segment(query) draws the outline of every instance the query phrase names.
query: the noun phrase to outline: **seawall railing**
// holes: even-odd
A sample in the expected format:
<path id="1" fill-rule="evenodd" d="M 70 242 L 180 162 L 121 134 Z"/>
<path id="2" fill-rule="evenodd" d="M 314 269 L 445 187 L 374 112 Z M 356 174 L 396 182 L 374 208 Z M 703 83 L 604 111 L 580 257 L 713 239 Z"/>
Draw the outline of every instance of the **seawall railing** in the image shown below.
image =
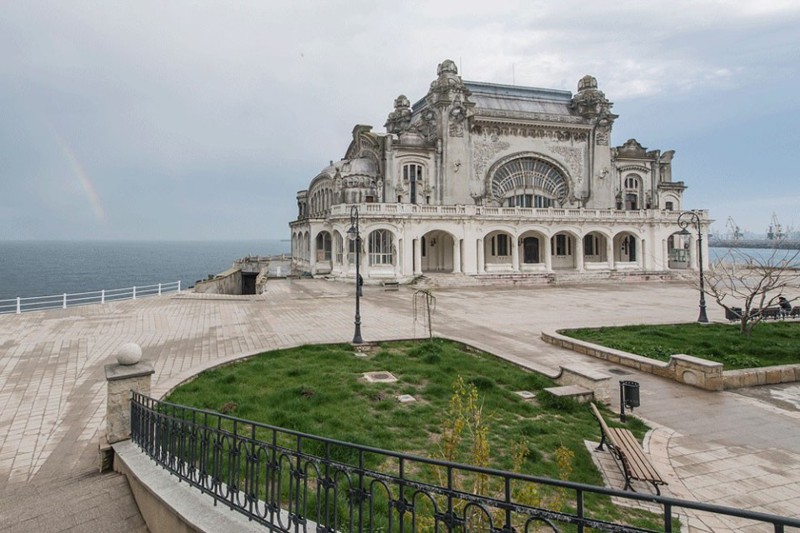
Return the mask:
<path id="1" fill-rule="evenodd" d="M 157 400 L 134 392 L 131 404 L 132 442 L 167 471 L 223 504 L 276 532 L 397 531 L 473 531 L 500 533 L 540 531 L 656 531 L 646 527 L 611 522 L 601 517 L 609 496 L 632 502 L 647 502 L 657 510 L 651 522 L 661 531 L 672 532 L 677 511 L 690 512 L 697 516 L 709 513 L 717 520 L 745 519 L 744 526 L 766 525 L 775 532 L 783 532 L 787 526 L 800 527 L 798 519 L 642 493 L 636 493 L 431 459 L 333 440 Z M 555 505 L 542 495 L 547 491 L 555 491 L 561 504 Z"/>
<path id="2" fill-rule="evenodd" d="M 70 307 L 93 304 L 104 304 L 108 302 L 124 300 L 131 300 L 151 296 L 156 296 L 176 292 L 181 292 L 181 280 L 174 282 L 114 289 L 91 291 L 79 293 L 64 293 L 56 295 L 6 299 L 0 300 L 0 314 L 19 313 L 25 312 L 59 308 L 65 309 Z"/>

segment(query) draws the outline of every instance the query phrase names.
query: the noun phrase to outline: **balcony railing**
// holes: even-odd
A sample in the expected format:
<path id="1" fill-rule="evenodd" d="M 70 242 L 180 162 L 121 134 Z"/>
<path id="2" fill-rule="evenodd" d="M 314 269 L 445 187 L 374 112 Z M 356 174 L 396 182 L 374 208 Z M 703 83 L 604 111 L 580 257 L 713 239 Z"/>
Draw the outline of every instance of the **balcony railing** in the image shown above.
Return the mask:
<path id="1" fill-rule="evenodd" d="M 0 314 L 17 313 L 58 308 L 66 309 L 70 307 L 115 301 L 134 299 L 151 296 L 155 296 L 175 292 L 181 292 L 181 280 L 174 282 L 114 289 L 107 289 L 78 293 L 64 293 L 57 295 L 30 297 L 21 297 L 0 300 Z"/>
<path id="2" fill-rule="evenodd" d="M 679 212 L 663 210 L 626 210 L 604 209 L 568 208 L 493 207 L 470 205 L 423 205 L 399 203 L 366 203 L 357 205 L 361 216 L 392 216 L 415 215 L 423 217 L 475 216 L 505 218 L 527 218 L 535 220 L 596 219 L 623 221 L 653 221 L 676 222 Z M 332 205 L 325 214 L 334 217 L 349 217 L 351 205 L 347 204 Z M 708 211 L 697 211 L 703 220 L 708 219 Z"/>
<path id="3" fill-rule="evenodd" d="M 653 504 L 658 510 L 660 529 L 671 533 L 676 509 L 709 512 L 717 519 L 734 517 L 748 520 L 743 525 L 766 524 L 777 533 L 787 526 L 800 527 L 800 520 L 677 499 L 617 490 L 435 460 L 333 440 L 160 401 L 133 392 L 131 411 L 132 440 L 149 456 L 174 475 L 273 531 L 292 532 L 379 531 L 475 531 L 498 533 L 540 531 L 652 531 L 639 527 L 611 522 L 597 517 L 599 508 L 606 508 L 608 496 Z M 544 504 L 533 505 L 524 495 L 553 489 L 563 494 L 562 506 L 548 509 Z M 486 489 L 477 495 L 468 489 L 476 480 Z"/>

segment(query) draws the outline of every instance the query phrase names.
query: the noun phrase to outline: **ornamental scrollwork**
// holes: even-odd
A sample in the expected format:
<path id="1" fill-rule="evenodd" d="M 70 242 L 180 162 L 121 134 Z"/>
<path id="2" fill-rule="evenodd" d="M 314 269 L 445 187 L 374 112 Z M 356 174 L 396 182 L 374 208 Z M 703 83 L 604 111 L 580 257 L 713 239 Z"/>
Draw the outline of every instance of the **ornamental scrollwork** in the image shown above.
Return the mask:
<path id="1" fill-rule="evenodd" d="M 500 140 L 496 133 L 482 135 L 479 140 L 475 141 L 473 152 L 473 166 L 475 170 L 475 177 L 479 180 L 484 173 L 490 161 L 494 159 L 496 155 L 506 150 L 510 147 L 510 143 Z"/>

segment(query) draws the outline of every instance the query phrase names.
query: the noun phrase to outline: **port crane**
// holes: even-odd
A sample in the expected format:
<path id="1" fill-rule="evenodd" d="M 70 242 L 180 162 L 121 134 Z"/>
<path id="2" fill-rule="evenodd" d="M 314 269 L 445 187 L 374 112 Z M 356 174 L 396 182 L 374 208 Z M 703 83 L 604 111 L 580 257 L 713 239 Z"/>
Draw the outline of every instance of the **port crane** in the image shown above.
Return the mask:
<path id="1" fill-rule="evenodd" d="M 777 218 L 777 215 L 773 212 L 771 220 L 767 233 L 767 238 L 770 240 L 779 240 L 783 239 L 785 235 L 783 231 L 782 227 Z"/>
<path id="2" fill-rule="evenodd" d="M 740 228 L 735 222 L 731 216 L 728 216 L 726 223 L 726 228 L 729 230 L 732 240 L 737 241 L 743 237 L 743 233 Z"/>

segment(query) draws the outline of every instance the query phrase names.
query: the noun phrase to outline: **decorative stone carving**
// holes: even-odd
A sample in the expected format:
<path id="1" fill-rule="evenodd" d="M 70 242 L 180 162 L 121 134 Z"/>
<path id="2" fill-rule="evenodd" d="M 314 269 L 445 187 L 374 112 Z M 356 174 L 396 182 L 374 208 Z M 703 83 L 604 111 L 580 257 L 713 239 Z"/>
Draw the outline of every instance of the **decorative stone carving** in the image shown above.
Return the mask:
<path id="1" fill-rule="evenodd" d="M 481 138 L 476 140 L 473 146 L 473 166 L 475 170 L 475 175 L 476 179 L 480 180 L 486 169 L 490 161 L 498 154 L 506 150 L 510 147 L 509 143 L 500 140 L 497 134 L 494 133 L 490 134 L 484 134 Z"/>
<path id="2" fill-rule="evenodd" d="M 547 139 L 562 142 L 586 142 L 588 139 L 589 131 L 582 129 L 567 129 L 555 126 L 547 126 L 513 125 L 498 123 L 490 123 L 482 120 L 483 124 L 475 124 L 472 129 L 473 133 L 481 134 L 485 133 L 497 135 Z"/>
<path id="3" fill-rule="evenodd" d="M 608 146 L 609 142 L 610 132 L 610 128 L 606 127 L 599 127 L 596 132 L 595 137 L 596 145 L 601 146 Z"/>
<path id="4" fill-rule="evenodd" d="M 562 156 L 570 169 L 575 180 L 580 184 L 583 180 L 583 149 L 581 148 L 556 145 L 549 147 L 551 151 Z"/>
<path id="5" fill-rule="evenodd" d="M 389 114 L 385 125 L 387 132 L 397 134 L 407 130 L 410 125 L 412 113 L 410 101 L 408 99 L 405 95 L 399 95 L 394 102 L 394 111 Z"/>
<path id="6" fill-rule="evenodd" d="M 413 124 L 410 128 L 410 130 L 416 132 L 424 138 L 426 142 L 431 143 L 435 142 L 438 138 L 437 131 L 437 112 L 431 109 L 427 109 L 422 112 L 420 119 Z"/>
<path id="7" fill-rule="evenodd" d="M 450 121 L 448 131 L 449 137 L 464 137 L 464 122 L 467 117 L 467 110 L 459 103 L 452 107 L 448 115 Z"/>
<path id="8" fill-rule="evenodd" d="M 602 125 L 610 127 L 618 116 L 609 111 L 613 105 L 598 88 L 597 80 L 593 76 L 587 75 L 580 80 L 578 86 L 578 93 L 574 95 L 570 104 L 570 109 L 577 114 L 587 119 L 593 120 Z"/>
<path id="9" fill-rule="evenodd" d="M 464 86 L 463 80 L 458 75 L 458 71 L 454 62 L 448 59 L 439 64 L 437 70 L 438 78 L 431 83 L 430 90 L 427 99 L 430 104 L 437 106 L 449 105 L 455 99 L 456 95 L 461 95 L 468 96 L 472 93 Z"/>

